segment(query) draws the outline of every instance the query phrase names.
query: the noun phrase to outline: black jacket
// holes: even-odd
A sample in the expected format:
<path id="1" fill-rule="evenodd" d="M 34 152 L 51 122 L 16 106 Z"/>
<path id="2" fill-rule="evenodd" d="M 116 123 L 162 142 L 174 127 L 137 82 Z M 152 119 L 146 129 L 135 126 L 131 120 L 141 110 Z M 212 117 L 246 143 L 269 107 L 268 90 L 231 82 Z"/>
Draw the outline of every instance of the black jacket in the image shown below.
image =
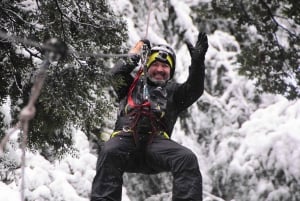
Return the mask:
<path id="1" fill-rule="evenodd" d="M 165 86 L 158 86 L 148 81 L 149 97 L 151 104 L 151 111 L 156 118 L 157 116 L 155 125 L 158 130 L 165 132 L 170 136 L 179 114 L 191 105 L 202 95 L 204 88 L 205 67 L 203 62 L 199 64 L 192 63 L 189 69 L 189 75 L 186 82 L 180 84 L 169 80 Z M 131 74 L 131 73 L 136 66 L 133 63 L 120 60 L 110 72 L 111 78 L 119 84 L 113 84 L 115 90 L 120 101 L 118 117 L 115 126 L 115 131 L 122 130 L 131 127 L 133 119 L 130 115 L 130 107 L 128 110 L 127 99 L 128 91 L 134 79 Z M 143 78 L 140 78 L 134 89 L 132 97 L 135 103 L 140 104 L 142 100 Z M 137 132 L 150 132 L 152 125 L 149 119 L 141 117 L 137 127 L 140 128 Z M 122 80 L 120 85 L 120 80 Z"/>

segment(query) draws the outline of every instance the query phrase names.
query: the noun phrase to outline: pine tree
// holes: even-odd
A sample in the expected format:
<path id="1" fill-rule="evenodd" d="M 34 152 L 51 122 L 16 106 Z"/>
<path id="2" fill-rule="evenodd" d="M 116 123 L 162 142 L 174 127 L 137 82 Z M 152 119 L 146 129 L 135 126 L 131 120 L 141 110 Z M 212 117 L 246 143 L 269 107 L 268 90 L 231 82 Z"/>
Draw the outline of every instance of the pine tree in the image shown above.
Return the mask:
<path id="1" fill-rule="evenodd" d="M 14 41 L 7 39 L 0 40 L 0 72 L 1 76 L 0 85 L 0 106 L 8 97 L 11 101 L 11 112 L 14 120 L 12 124 L 17 123 L 20 110 L 27 104 L 34 79 L 34 73 L 37 69 L 36 60 L 43 59 L 44 49 L 34 46 L 29 42 L 43 43 L 52 38 L 59 38 L 68 46 L 70 50 L 85 53 L 122 53 L 121 45 L 127 38 L 125 24 L 121 16 L 116 16 L 104 0 L 97 1 L 89 0 L 43 1 L 33 1 L 31 5 L 23 1 L 0 1 L 0 11 L 1 33 L 25 40 Z M 32 149 L 51 150 L 56 154 L 62 154 L 70 150 L 72 142 L 71 130 L 72 126 L 76 126 L 89 133 L 95 128 L 100 127 L 109 110 L 109 104 L 105 94 L 105 73 L 112 59 L 97 58 L 93 56 L 84 56 L 80 54 L 72 53 L 48 69 L 46 81 L 36 105 L 37 112 L 35 117 L 30 123 L 29 144 Z M 9 125 L 1 125 L 1 137 Z M 3 122 L 3 115 L 0 120 Z"/>

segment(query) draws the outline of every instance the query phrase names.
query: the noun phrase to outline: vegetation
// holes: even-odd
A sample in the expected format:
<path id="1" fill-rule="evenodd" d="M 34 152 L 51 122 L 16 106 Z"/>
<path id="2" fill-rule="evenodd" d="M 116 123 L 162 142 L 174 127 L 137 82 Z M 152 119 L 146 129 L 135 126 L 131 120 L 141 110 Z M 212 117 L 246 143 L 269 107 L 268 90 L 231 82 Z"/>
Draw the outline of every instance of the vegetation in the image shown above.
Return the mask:
<path id="1" fill-rule="evenodd" d="M 290 99 L 295 99 L 300 97 L 300 34 L 300 2 L 296 0 L 271 1 L 267 0 L 241 1 L 229 0 L 224 1 L 214 0 L 210 3 L 195 7 L 194 10 L 198 10 L 199 15 L 195 16 L 195 20 L 198 21 L 200 27 L 204 27 L 205 30 L 213 31 L 217 29 L 227 31 L 236 37 L 241 46 L 241 51 L 237 61 L 241 64 L 240 71 L 241 74 L 255 81 L 259 92 L 267 92 L 275 94 L 281 94 Z"/>
<path id="2" fill-rule="evenodd" d="M 34 75 L 39 66 L 37 64 L 39 60 L 43 60 L 46 51 L 36 44 L 43 44 L 51 38 L 58 38 L 64 42 L 72 53 L 56 64 L 49 67 L 46 81 L 36 105 L 37 111 L 35 118 L 30 122 L 29 145 L 31 149 L 49 150 L 53 153 L 60 155 L 70 150 L 72 142 L 71 129 L 74 124 L 88 134 L 95 128 L 100 127 L 109 110 L 109 104 L 104 91 L 106 85 L 104 77 L 110 60 L 79 53 L 119 53 L 123 42 L 127 40 L 126 25 L 120 16 L 116 16 L 104 0 L 97 1 L 89 0 L 43 1 L 20 1 L 1 1 L 0 6 L 0 32 L 12 38 L 0 40 L 0 105 L 9 99 L 11 103 L 11 112 L 14 125 L 18 120 L 19 111 L 28 103 L 31 88 L 35 79 Z M 1 116 L 1 137 L 9 125 L 4 124 L 3 116 Z"/>

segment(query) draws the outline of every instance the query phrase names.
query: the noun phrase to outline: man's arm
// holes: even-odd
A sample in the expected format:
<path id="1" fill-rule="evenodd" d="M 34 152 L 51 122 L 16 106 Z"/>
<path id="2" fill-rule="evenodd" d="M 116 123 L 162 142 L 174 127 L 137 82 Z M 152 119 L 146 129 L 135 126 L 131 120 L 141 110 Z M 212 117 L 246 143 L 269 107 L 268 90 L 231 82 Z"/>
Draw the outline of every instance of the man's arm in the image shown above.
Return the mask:
<path id="1" fill-rule="evenodd" d="M 132 57 L 131 59 L 123 60 L 119 60 L 115 65 L 109 72 L 109 78 L 114 89 L 117 95 L 119 100 L 120 100 L 127 95 L 128 90 L 130 86 L 133 81 L 133 76 L 132 78 L 131 73 L 133 70 L 137 65 L 136 59 L 139 59 L 137 58 Z"/>
<path id="2" fill-rule="evenodd" d="M 110 69 L 109 76 L 113 87 L 118 96 L 119 101 L 120 100 L 127 95 L 129 88 L 133 81 L 133 76 L 132 78 L 131 73 L 134 69 L 134 68 L 138 66 L 138 61 L 139 63 L 140 58 L 139 54 L 142 49 L 144 44 L 145 44 L 150 47 L 151 46 L 149 41 L 145 39 L 137 42 L 135 46 L 128 53 L 133 55 L 131 56 L 125 60 L 119 60 L 111 70 Z"/>
<path id="3" fill-rule="evenodd" d="M 208 42 L 207 37 L 205 33 L 199 33 L 197 42 L 195 46 L 188 42 L 186 42 L 191 56 L 191 65 L 189 69 L 189 75 L 186 82 L 180 85 L 176 90 L 174 96 L 174 100 L 178 106 L 179 110 L 180 111 L 185 109 L 195 102 L 203 93 L 204 89 L 205 67 L 204 60 L 205 62 L 205 55 L 207 51 L 208 47 Z"/>

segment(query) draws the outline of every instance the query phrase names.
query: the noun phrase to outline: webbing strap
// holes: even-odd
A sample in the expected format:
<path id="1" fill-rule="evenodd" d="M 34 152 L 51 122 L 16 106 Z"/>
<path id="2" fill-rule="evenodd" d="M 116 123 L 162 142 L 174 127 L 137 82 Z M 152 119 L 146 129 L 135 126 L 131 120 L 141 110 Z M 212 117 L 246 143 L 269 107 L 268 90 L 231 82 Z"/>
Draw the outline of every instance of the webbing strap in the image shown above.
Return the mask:
<path id="1" fill-rule="evenodd" d="M 138 144 L 138 135 L 136 132 L 136 127 L 140 118 L 142 115 L 147 116 L 150 118 L 150 122 L 153 129 L 156 133 L 156 129 L 155 126 L 153 122 L 155 117 L 151 113 L 150 109 L 151 103 L 148 101 L 143 102 L 145 103 L 140 104 L 136 104 L 133 99 L 132 97 L 133 91 L 135 88 L 140 77 L 143 72 L 143 70 L 144 69 L 140 68 L 136 76 L 129 89 L 127 97 L 127 104 L 134 110 L 127 115 L 134 116 L 134 117 L 133 121 L 130 127 L 130 129 L 132 129 L 134 140 L 137 146 Z"/>
<path id="2" fill-rule="evenodd" d="M 122 133 L 122 130 L 116 130 L 118 131 L 114 131 L 111 135 L 110 138 L 116 137 L 118 135 Z M 170 139 L 169 135 L 166 133 L 168 132 L 162 131 L 158 134 L 164 137 L 166 139 Z M 133 131 L 131 130 L 127 130 L 129 131 L 125 131 L 128 132 L 133 133 Z M 153 133 L 148 133 L 151 134 Z"/>
<path id="3" fill-rule="evenodd" d="M 128 102 L 129 106 L 134 107 L 138 106 L 134 103 L 132 96 L 133 91 L 140 77 L 143 72 L 143 70 L 144 69 L 140 68 L 134 80 L 129 89 L 127 97 L 127 104 Z"/>
<path id="4" fill-rule="evenodd" d="M 153 131 L 151 133 L 150 140 L 149 138 L 149 143 L 151 143 L 153 138 L 153 135 L 161 133 L 156 127 L 155 121 L 156 117 L 155 116 L 151 111 L 151 105 L 150 101 L 146 99 L 143 103 L 139 104 L 135 103 L 132 97 L 133 91 L 135 88 L 142 74 L 142 72 L 146 70 L 141 67 L 137 73 L 132 83 L 129 88 L 127 96 L 127 103 L 133 110 L 127 115 L 133 116 L 134 118 L 130 128 L 133 133 L 133 137 L 136 144 L 137 146 L 139 143 L 138 135 L 136 131 L 136 127 L 140 118 L 142 115 L 147 117 L 150 119 L 150 123 Z M 163 135 L 166 139 L 169 136 L 164 132 Z M 144 84 L 146 84 L 146 82 L 144 79 Z M 117 132 L 116 134 L 112 136 L 114 136 L 118 134 Z M 144 66 L 145 68 L 145 63 Z"/>

